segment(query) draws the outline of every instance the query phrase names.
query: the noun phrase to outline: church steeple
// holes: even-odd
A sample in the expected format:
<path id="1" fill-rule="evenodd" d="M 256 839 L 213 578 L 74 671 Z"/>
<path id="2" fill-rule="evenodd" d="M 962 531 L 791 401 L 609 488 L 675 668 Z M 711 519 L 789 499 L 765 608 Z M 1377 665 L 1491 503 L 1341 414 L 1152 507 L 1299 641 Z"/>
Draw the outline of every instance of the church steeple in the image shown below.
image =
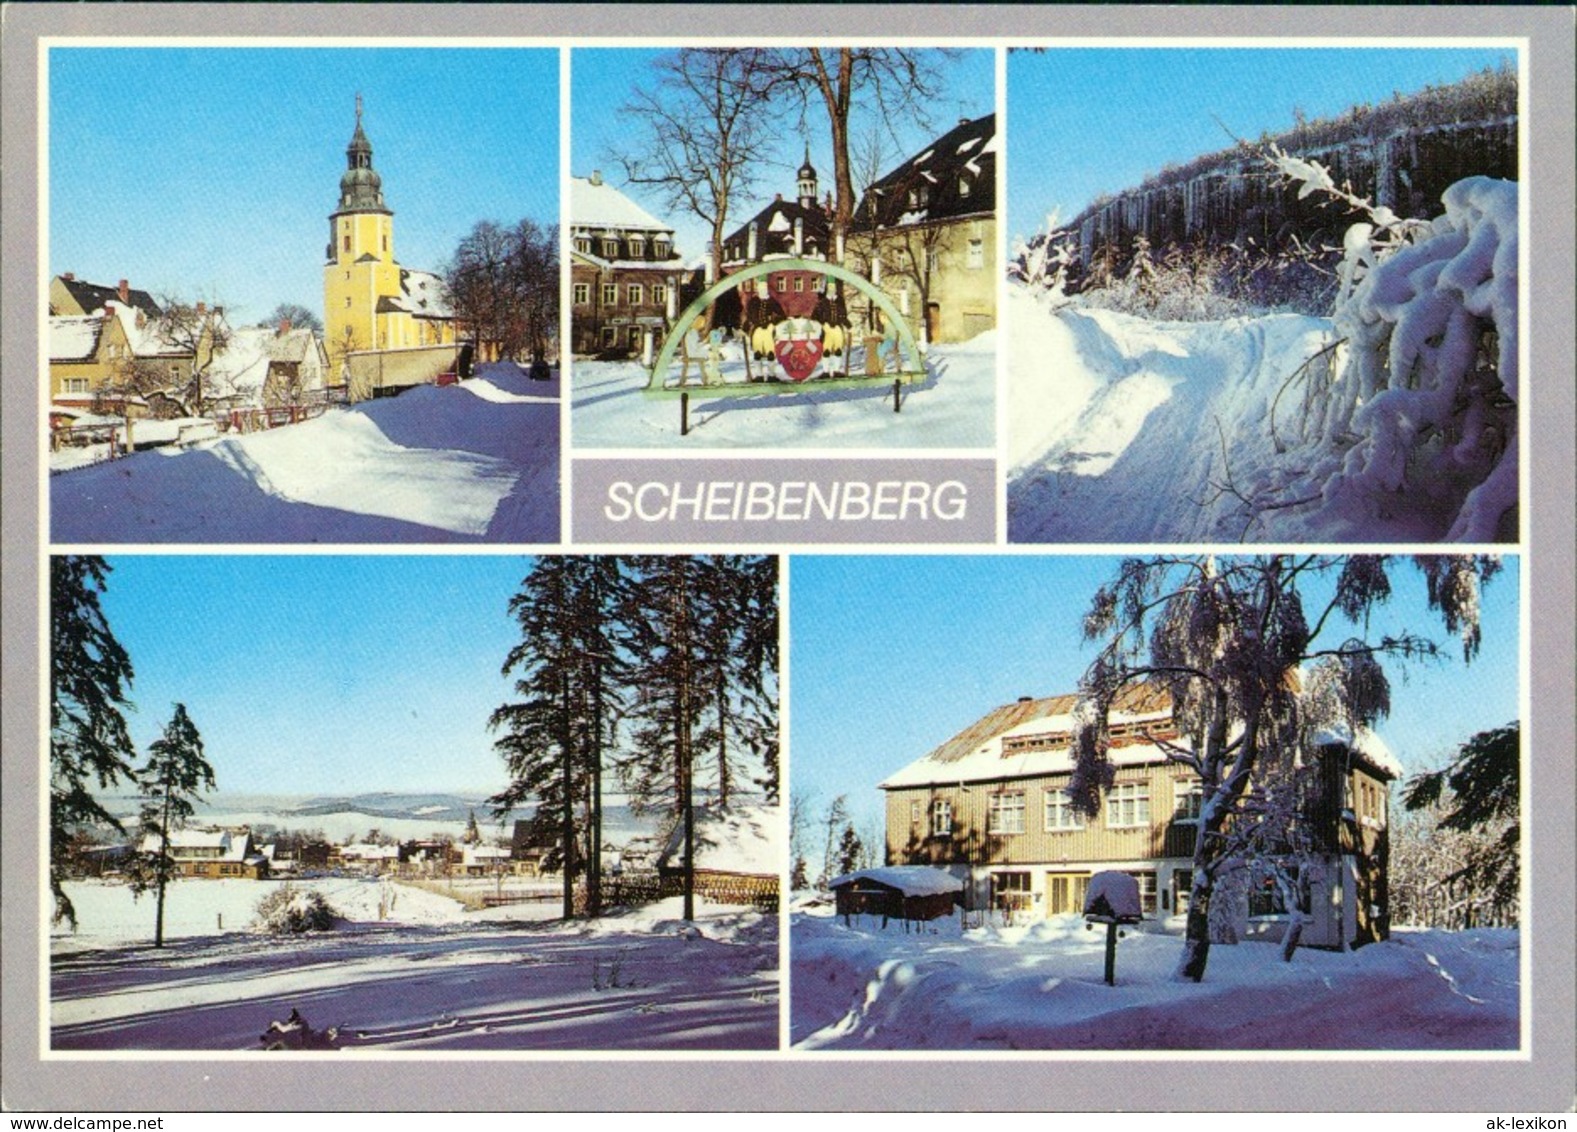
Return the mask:
<path id="1" fill-rule="evenodd" d="M 347 169 L 341 179 L 338 212 L 389 212 L 384 203 L 381 187 L 381 178 L 372 166 L 372 146 L 362 126 L 363 109 L 361 95 L 356 95 L 356 122 L 353 135 L 346 149 Z"/>
<path id="2" fill-rule="evenodd" d="M 803 208 L 809 208 L 815 205 L 818 192 L 818 183 L 817 172 L 810 162 L 808 139 L 805 144 L 805 156 L 804 161 L 798 172 L 797 178 L 798 182 L 797 190 L 798 202 Z"/>

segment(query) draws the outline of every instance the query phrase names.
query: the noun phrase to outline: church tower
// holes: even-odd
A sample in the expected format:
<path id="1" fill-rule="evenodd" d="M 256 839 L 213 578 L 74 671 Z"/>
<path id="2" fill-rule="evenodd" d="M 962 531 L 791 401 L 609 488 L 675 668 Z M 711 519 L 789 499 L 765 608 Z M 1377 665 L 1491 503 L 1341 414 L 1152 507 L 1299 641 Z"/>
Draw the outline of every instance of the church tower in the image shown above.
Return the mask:
<path id="1" fill-rule="evenodd" d="M 347 350 L 375 349 L 389 344 L 378 341 L 378 296 L 398 293 L 400 269 L 394 258 L 392 212 L 384 203 L 380 176 L 373 168 L 372 147 L 362 125 L 362 100 L 357 94 L 355 130 L 346 149 L 347 168 L 340 180 L 338 206 L 329 217 L 330 229 L 324 277 L 324 310 L 325 344 L 335 371 Z"/>
<path id="2" fill-rule="evenodd" d="M 805 146 L 805 159 L 798 171 L 797 182 L 797 192 L 798 202 L 802 208 L 811 208 L 815 206 L 818 193 L 818 180 L 817 173 L 810 161 L 808 140 Z"/>

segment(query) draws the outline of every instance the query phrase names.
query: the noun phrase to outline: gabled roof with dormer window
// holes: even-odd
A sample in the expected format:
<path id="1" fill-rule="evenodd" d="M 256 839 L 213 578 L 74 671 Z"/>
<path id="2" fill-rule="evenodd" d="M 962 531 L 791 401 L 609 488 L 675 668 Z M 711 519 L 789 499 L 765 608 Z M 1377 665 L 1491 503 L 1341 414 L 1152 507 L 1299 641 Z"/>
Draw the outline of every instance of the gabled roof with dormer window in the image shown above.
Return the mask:
<path id="1" fill-rule="evenodd" d="M 993 214 L 995 209 L 996 153 L 998 149 L 994 113 L 976 119 L 965 120 L 870 185 L 856 208 L 850 227 L 856 232 Z"/>

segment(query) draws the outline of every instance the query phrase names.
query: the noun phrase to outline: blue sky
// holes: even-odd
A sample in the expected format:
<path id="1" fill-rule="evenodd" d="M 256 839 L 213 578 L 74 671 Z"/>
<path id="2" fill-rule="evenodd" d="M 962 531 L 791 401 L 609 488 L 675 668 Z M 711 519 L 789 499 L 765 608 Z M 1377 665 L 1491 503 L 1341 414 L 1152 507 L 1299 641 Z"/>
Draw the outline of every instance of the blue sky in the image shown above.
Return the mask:
<path id="1" fill-rule="evenodd" d="M 407 267 L 436 271 L 477 220 L 558 222 L 558 51 L 550 49 L 236 48 L 55 47 L 49 58 L 50 224 L 47 269 L 111 286 L 124 277 L 135 287 L 228 304 L 234 322 L 256 322 L 282 302 L 298 303 L 322 315 L 324 246 L 355 119 L 355 95 L 364 95 L 364 123 L 394 222 L 396 257 Z"/>
<path id="2" fill-rule="evenodd" d="M 1096 588 L 1116 575 L 1116 558 L 1067 555 L 861 557 L 797 555 L 791 559 L 790 776 L 794 791 L 809 796 L 815 814 L 845 793 L 858 823 L 882 812 L 878 783 L 995 708 L 1025 695 L 1039 697 L 1074 691 L 1094 652 L 1082 642 L 1081 621 Z M 1518 718 L 1518 561 L 1507 558 L 1506 569 L 1485 591 L 1483 650 L 1470 666 L 1461 662 L 1460 648 L 1425 610 L 1422 577 L 1406 562 L 1393 571 L 1394 596 L 1373 623 L 1375 633 L 1395 632 L 1402 625 L 1444 643 L 1447 661 L 1390 668 L 1394 711 L 1376 729 L 1409 770 L 1421 769 L 1474 733 Z"/>
<path id="3" fill-rule="evenodd" d="M 1436 48 L 1076 48 L 1010 52 L 1007 60 L 1008 237 L 1028 237 L 1042 229 L 1047 212 L 1057 207 L 1065 224 L 1097 196 L 1138 185 L 1146 175 L 1233 144 L 1226 131 L 1249 140 L 1292 127 L 1296 107 L 1312 119 L 1335 115 L 1358 103 L 1386 101 L 1393 95 L 1457 80 L 1515 55 L 1510 49 Z"/>
<path id="4" fill-rule="evenodd" d="M 610 158 L 624 143 L 635 120 L 619 112 L 636 86 L 653 87 L 653 63 L 674 53 L 670 50 L 585 48 L 571 52 L 571 173 L 583 177 L 600 168 L 608 182 L 630 195 L 649 212 L 675 227 L 678 250 L 687 261 L 701 257 L 710 234 L 708 227 L 691 217 L 668 210 L 661 199 L 625 186 L 619 164 Z M 887 169 L 921 151 L 926 142 L 955 125 L 959 118 L 976 118 L 995 109 L 995 51 L 984 49 L 962 50 L 940 62 L 944 89 L 932 108 L 929 125 L 916 121 L 897 124 L 897 137 Z M 779 111 L 782 136 L 775 153 L 779 168 L 768 168 L 751 198 L 729 222 L 729 231 L 756 213 L 779 191 L 791 198 L 808 133 L 812 165 L 818 170 L 822 195 L 835 188 L 829 129 L 820 100 L 811 106 L 802 132 L 797 111 L 786 107 Z M 858 138 L 869 123 L 857 113 L 851 116 L 851 135 Z"/>
<path id="5" fill-rule="evenodd" d="M 446 789 L 493 792 L 508 784 L 502 761 L 492 750 L 487 716 L 511 696 L 511 683 L 499 671 L 519 632 L 506 607 L 530 567 L 529 558 L 486 555 L 442 556 L 165 556 L 115 555 L 102 605 L 115 635 L 131 655 L 136 673 L 128 722 L 140 755 L 162 731 L 178 701 L 185 704 L 202 737 L 221 792 L 299 794 Z"/>

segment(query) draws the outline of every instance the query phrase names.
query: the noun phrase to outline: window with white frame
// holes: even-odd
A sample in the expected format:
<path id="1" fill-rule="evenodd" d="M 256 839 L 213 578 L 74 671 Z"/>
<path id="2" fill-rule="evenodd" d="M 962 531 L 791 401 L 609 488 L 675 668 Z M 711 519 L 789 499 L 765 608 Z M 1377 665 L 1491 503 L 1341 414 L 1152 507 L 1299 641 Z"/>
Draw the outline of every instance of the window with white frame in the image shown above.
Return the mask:
<path id="1" fill-rule="evenodd" d="M 63 381 L 63 393 L 70 394 L 85 394 L 89 392 L 89 379 L 85 377 L 65 377 Z"/>
<path id="2" fill-rule="evenodd" d="M 629 283 L 627 286 L 627 299 L 630 306 L 638 306 L 643 302 L 644 290 L 643 284 L 639 283 Z"/>
<path id="3" fill-rule="evenodd" d="M 635 259 L 639 259 L 644 258 L 645 252 L 645 238 L 636 234 L 629 237 L 629 250 L 630 258 Z"/>
<path id="4" fill-rule="evenodd" d="M 602 285 L 601 292 L 602 302 L 604 306 L 612 306 L 617 304 L 618 290 L 617 285 L 612 283 L 606 283 Z"/>
<path id="5" fill-rule="evenodd" d="M 573 285 L 573 301 L 575 305 L 583 305 L 589 303 L 590 299 L 590 287 L 589 283 L 581 282 Z"/>
<path id="6" fill-rule="evenodd" d="M 1179 822 L 1197 822 L 1202 811 L 1203 788 L 1200 779 L 1184 779 L 1173 783 L 1174 803 L 1173 820 Z"/>
<path id="7" fill-rule="evenodd" d="M 614 238 L 604 238 L 601 243 L 602 253 L 605 258 L 612 259 L 618 258 L 619 250 L 618 240 Z"/>
<path id="8" fill-rule="evenodd" d="M 931 827 L 930 831 L 932 836 L 950 836 L 952 831 L 952 802 L 947 799 L 934 799 L 931 808 Z"/>
<path id="9" fill-rule="evenodd" d="M 1157 911 L 1157 895 L 1158 891 L 1157 874 L 1154 870 L 1131 871 L 1127 874 L 1135 879 L 1138 885 L 1142 913 L 1147 916 L 1154 916 Z"/>
<path id="10" fill-rule="evenodd" d="M 667 288 L 665 284 L 659 283 L 653 283 L 651 286 L 651 298 L 653 303 L 660 304 L 666 303 L 667 299 Z"/>
<path id="11" fill-rule="evenodd" d="M 1138 827 L 1148 826 L 1150 822 L 1149 789 L 1147 782 L 1132 782 L 1115 785 L 1108 793 L 1106 802 L 1107 826 L 1111 828 Z"/>
<path id="12" fill-rule="evenodd" d="M 1046 832 L 1052 832 L 1083 829 L 1084 824 L 1083 819 L 1074 809 L 1065 789 L 1048 789 L 1044 796 L 1044 828 Z"/>
<path id="13" fill-rule="evenodd" d="M 912 828 L 918 828 L 921 822 L 922 814 L 922 807 L 921 802 L 917 799 L 912 799 L 910 806 L 910 823 Z"/>
<path id="14" fill-rule="evenodd" d="M 984 265 L 984 240 L 976 238 L 969 241 L 967 253 L 967 268 L 972 269 L 981 269 Z"/>
<path id="15" fill-rule="evenodd" d="M 655 259 L 668 259 L 670 252 L 670 246 L 667 240 L 660 239 L 655 239 L 653 245 L 653 254 Z"/>
<path id="16" fill-rule="evenodd" d="M 591 251 L 591 240 L 587 237 L 576 237 L 574 241 L 574 248 L 576 252 L 589 255 Z"/>
<path id="17" fill-rule="evenodd" d="M 1025 800 L 1023 791 L 1007 791 L 990 795 L 988 802 L 987 827 L 988 833 L 1000 835 L 1024 833 L 1024 818 Z"/>

